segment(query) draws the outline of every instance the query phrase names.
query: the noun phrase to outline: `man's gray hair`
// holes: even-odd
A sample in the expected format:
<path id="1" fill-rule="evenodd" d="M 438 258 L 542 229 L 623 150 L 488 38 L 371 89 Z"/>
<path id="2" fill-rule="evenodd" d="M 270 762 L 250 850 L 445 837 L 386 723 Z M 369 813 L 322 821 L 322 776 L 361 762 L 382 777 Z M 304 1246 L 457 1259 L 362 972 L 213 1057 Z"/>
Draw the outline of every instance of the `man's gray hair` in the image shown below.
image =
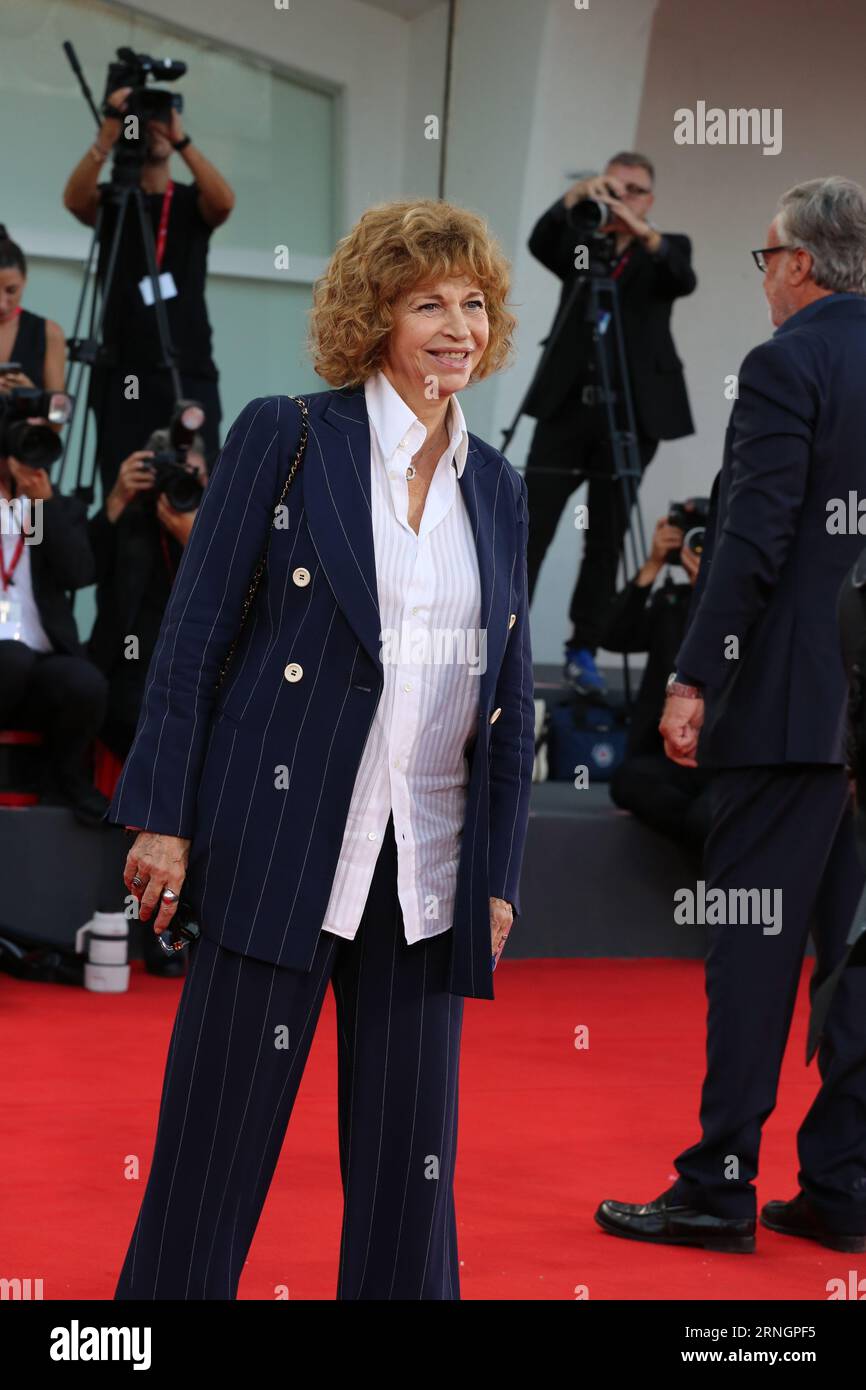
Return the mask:
<path id="1" fill-rule="evenodd" d="M 800 247 L 809 252 L 813 259 L 812 278 L 817 285 L 835 292 L 845 291 L 866 295 L 866 190 L 854 181 L 839 175 L 802 183 L 791 188 L 780 198 L 776 226 L 780 242 Z"/>

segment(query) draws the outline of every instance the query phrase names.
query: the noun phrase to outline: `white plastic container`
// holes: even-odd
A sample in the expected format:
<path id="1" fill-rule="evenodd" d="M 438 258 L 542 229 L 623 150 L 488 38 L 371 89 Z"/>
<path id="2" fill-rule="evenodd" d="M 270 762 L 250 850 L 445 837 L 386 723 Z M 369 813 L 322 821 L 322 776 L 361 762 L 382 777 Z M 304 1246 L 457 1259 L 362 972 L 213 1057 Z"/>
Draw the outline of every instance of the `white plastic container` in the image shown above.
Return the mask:
<path id="1" fill-rule="evenodd" d="M 129 923 L 123 912 L 98 912 L 76 932 L 76 953 L 87 951 L 84 973 L 84 987 L 97 992 L 123 993 L 128 990 L 130 973 L 128 956 L 129 934 Z"/>

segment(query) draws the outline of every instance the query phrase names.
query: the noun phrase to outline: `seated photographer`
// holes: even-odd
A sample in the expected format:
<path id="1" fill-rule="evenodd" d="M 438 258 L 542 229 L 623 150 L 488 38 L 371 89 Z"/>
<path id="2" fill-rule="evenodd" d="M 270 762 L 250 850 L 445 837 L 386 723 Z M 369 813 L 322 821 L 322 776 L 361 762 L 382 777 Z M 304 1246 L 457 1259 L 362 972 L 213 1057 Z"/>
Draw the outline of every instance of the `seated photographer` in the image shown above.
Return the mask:
<path id="1" fill-rule="evenodd" d="M 99 738 L 122 763 L 130 749 L 138 720 L 147 672 L 174 577 L 195 518 L 199 499 L 207 480 L 203 435 L 194 434 L 186 452 L 173 448 L 170 428 L 153 432 L 145 449 L 133 452 L 121 465 L 116 480 L 101 509 L 89 520 L 89 532 L 96 565 L 97 613 L 87 650 L 107 679 L 109 688 L 107 714 Z"/>
<path id="2" fill-rule="evenodd" d="M 583 695 L 604 694 L 605 683 L 594 662 L 602 627 L 615 590 L 621 545 L 631 512 L 613 468 L 611 412 L 616 430 L 626 429 L 625 388 L 631 390 L 636 434 L 635 463 L 642 475 L 662 442 L 694 433 L 682 366 L 669 327 L 675 301 L 696 289 L 689 237 L 660 231 L 647 220 L 654 202 L 654 168 L 644 154 L 621 152 L 609 161 L 603 174 L 578 181 L 539 218 L 528 242 L 531 253 L 563 282 L 550 344 L 523 405 L 524 413 L 537 418 L 525 473 L 529 509 L 528 574 L 530 602 L 539 572 L 567 499 L 586 481 L 590 523 L 584 534 L 585 549 L 569 609 L 571 632 L 565 642 L 565 678 Z M 628 381 L 622 382 L 613 328 L 598 338 L 609 375 L 609 401 L 603 386 L 587 301 L 588 283 L 600 274 L 615 283 Z M 600 301 L 601 312 L 607 312 L 614 299 L 609 294 Z M 629 483 L 633 501 L 641 480 L 632 476 Z M 588 265 L 578 265 L 578 250 L 588 253 Z"/>
<path id="3" fill-rule="evenodd" d="M 21 303 L 27 279 L 26 259 L 20 246 L 9 238 L 6 227 L 0 223 L 0 394 L 7 394 L 14 389 L 37 388 L 61 392 L 64 388 L 66 359 L 64 334 L 59 324 L 23 308 Z"/>
<path id="4" fill-rule="evenodd" d="M 678 766 L 666 756 L 658 726 L 665 699 L 665 685 L 684 635 L 693 588 L 698 575 L 705 517 L 700 507 L 705 499 L 690 499 L 656 523 L 650 556 L 632 581 L 615 596 L 601 642 L 605 649 L 629 653 L 647 651 L 648 659 L 633 709 L 625 759 L 611 779 L 610 794 L 616 805 L 700 855 L 710 823 L 709 787 L 710 773 L 704 769 Z M 665 565 L 681 564 L 690 582 L 675 584 L 669 572 L 662 587 L 654 590 L 655 581 Z"/>
<path id="5" fill-rule="evenodd" d="M 63 496 L 52 487 L 47 469 L 33 463 L 42 453 L 48 464 L 59 455 L 60 445 L 47 418 L 9 419 L 16 400 L 14 390 L 0 396 L 0 726 L 41 730 L 45 739 L 47 777 L 54 784 L 52 789 L 84 825 L 100 826 L 109 800 L 95 788 L 85 762 L 89 745 L 104 720 L 108 683 L 86 657 L 79 641 L 69 591 L 85 587 L 94 582 L 94 561 L 87 534 L 86 505 L 79 498 Z M 15 451 L 31 460 L 25 464 Z"/>

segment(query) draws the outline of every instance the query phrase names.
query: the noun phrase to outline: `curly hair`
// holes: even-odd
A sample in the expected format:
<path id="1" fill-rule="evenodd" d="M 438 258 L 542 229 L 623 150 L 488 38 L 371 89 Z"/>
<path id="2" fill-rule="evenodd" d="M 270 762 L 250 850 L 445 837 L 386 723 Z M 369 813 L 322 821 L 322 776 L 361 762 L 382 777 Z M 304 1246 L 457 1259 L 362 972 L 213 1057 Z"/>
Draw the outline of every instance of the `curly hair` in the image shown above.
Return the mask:
<path id="1" fill-rule="evenodd" d="M 489 326 L 488 344 L 469 380 L 472 384 L 502 369 L 511 359 L 516 318 L 505 308 L 510 285 L 508 261 L 480 216 L 441 200 L 421 199 L 378 204 L 365 212 L 347 236 L 339 241 L 325 273 L 315 282 L 309 320 L 308 346 L 316 372 L 333 387 L 361 385 L 382 363 L 394 319 L 394 306 L 401 296 L 439 278 L 468 274 L 484 292 Z"/>

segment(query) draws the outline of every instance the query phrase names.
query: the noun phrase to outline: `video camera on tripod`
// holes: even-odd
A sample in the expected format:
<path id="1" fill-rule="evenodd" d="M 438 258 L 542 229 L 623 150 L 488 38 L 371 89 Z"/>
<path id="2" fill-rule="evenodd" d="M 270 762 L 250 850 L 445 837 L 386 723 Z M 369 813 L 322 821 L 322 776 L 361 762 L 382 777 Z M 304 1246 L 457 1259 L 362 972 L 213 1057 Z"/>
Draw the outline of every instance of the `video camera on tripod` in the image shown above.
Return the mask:
<path id="1" fill-rule="evenodd" d="M 175 402 L 180 406 L 181 382 L 160 283 L 153 230 L 145 206 L 140 182 L 148 146 L 148 122 L 154 120 L 170 123 L 173 110 L 183 110 L 183 95 L 147 85 L 153 80 L 173 82 L 188 71 L 185 62 L 156 58 L 125 47 L 116 49 L 117 60 L 109 64 L 101 113 L 122 122 L 124 136 L 116 142 L 110 180 L 101 186 L 102 197 L 86 262 L 73 330 L 67 341 L 68 358 L 76 370 L 74 399 L 83 393 L 77 389 L 85 371 L 112 362 L 103 337 L 108 306 L 113 292 L 121 242 L 128 234 L 140 238 L 148 282 L 152 287 L 154 312 L 161 352 L 161 365 L 169 373 Z M 101 117 L 71 41 L 62 45 L 97 126 Z M 102 246 L 105 204 L 113 204 L 114 219 L 109 244 Z M 123 113 L 106 99 L 113 93 L 128 88 Z M 85 431 L 81 432 L 76 478 L 80 480 L 83 468 Z M 134 212 L 131 228 L 126 225 L 130 204 Z M 88 323 L 87 336 L 82 336 L 81 327 Z M 186 510 L 197 504 L 189 501 Z M 86 491 L 92 496 L 92 483 Z"/>
<path id="2" fill-rule="evenodd" d="M 586 244 L 589 252 L 590 273 L 601 276 L 608 276 L 616 259 L 616 236 L 613 231 L 607 232 L 601 230 L 610 223 L 614 216 L 613 210 L 602 200 L 590 197 L 579 200 L 566 210 L 566 220 L 578 238 Z M 615 196 L 612 189 L 607 186 L 611 196 Z"/>
<path id="3" fill-rule="evenodd" d="M 590 197 L 580 199 L 567 209 L 567 216 L 571 225 L 591 233 L 598 233 L 613 220 L 613 210 L 602 200 Z M 611 198 L 616 196 L 610 185 L 605 185 Z"/>
<path id="4" fill-rule="evenodd" d="M 101 113 L 106 116 L 114 118 L 124 123 L 124 137 L 115 147 L 112 180 L 122 184 L 138 184 L 140 172 L 147 151 L 147 122 L 153 119 L 169 125 L 172 110 L 183 111 L 183 96 L 146 85 L 151 80 L 167 82 L 175 81 L 186 73 L 187 65 L 180 61 L 157 58 L 124 47 L 116 49 L 117 61 L 109 64 Z M 126 110 L 122 112 L 108 102 L 108 97 L 120 88 L 132 88 L 126 99 Z"/>

